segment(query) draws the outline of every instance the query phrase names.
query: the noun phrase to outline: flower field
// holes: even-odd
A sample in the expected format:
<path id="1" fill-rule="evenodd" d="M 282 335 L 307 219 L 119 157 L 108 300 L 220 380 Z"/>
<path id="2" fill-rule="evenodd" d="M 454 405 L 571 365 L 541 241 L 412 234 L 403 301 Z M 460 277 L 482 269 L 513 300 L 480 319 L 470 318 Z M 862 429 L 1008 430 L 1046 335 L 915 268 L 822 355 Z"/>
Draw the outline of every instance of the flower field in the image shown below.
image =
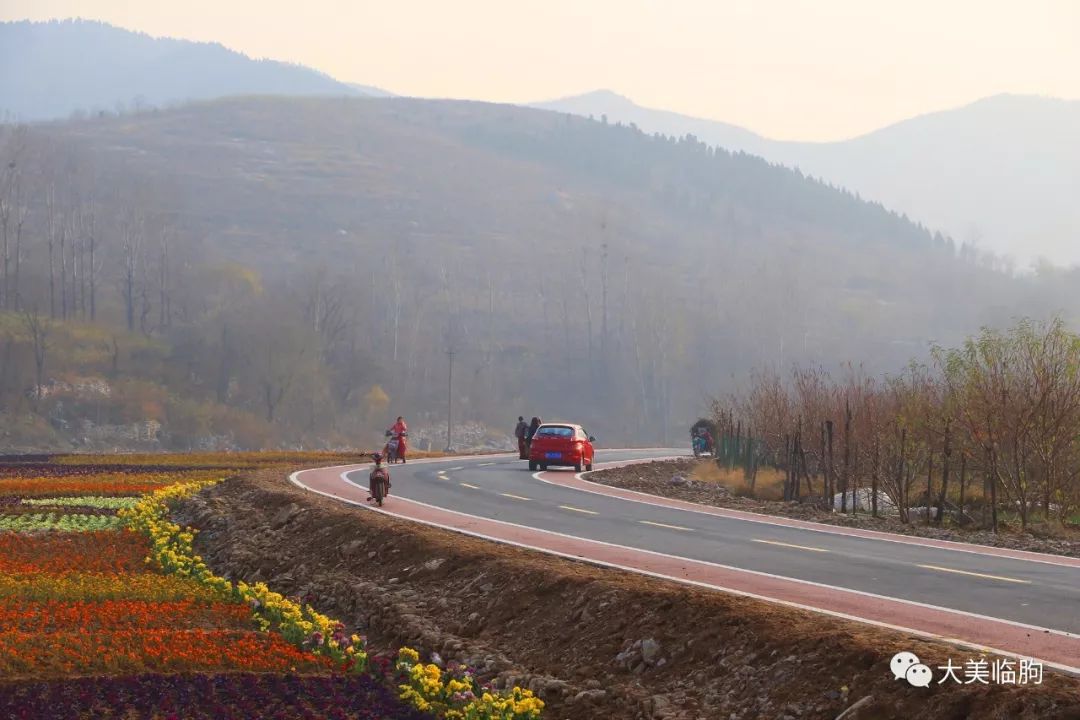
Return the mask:
<path id="1" fill-rule="evenodd" d="M 170 504 L 219 481 L 233 469 L 268 467 L 299 459 L 291 453 L 278 455 L 65 457 L 52 461 L 0 467 L 0 717 L 23 718 L 257 718 L 448 718 L 455 720 L 531 720 L 539 717 L 544 704 L 525 690 L 499 692 L 479 683 L 467 668 L 423 665 L 417 652 L 403 647 L 394 666 L 369 662 L 363 639 L 301 601 L 282 596 L 261 583 L 234 582 L 215 576 L 194 550 L 195 531 L 170 521 Z M 306 462 L 347 460 L 329 453 Z"/>

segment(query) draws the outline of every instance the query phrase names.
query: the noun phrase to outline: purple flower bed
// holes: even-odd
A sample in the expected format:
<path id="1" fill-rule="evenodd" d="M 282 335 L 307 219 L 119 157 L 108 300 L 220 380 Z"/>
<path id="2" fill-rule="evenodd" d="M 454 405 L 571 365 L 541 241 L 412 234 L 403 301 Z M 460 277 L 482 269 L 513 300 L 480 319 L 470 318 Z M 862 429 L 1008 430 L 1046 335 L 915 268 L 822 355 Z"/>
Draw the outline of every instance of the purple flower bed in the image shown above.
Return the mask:
<path id="1" fill-rule="evenodd" d="M 3 508 L 17 505 L 21 502 L 21 498 L 17 496 L 9 495 L 0 495 L 0 508 Z"/>
<path id="2" fill-rule="evenodd" d="M 259 674 L 179 675 L 147 674 L 123 678 L 79 678 L 51 681 L 26 681 L 0 684 L 0 717 L 15 720 L 64 720 L 86 718 L 158 718 L 162 720 L 237 720 L 253 718 L 276 720 L 318 719 L 339 720 L 430 720 L 430 716 L 404 706 L 389 689 L 368 675 L 343 675 L 309 676 Z"/>

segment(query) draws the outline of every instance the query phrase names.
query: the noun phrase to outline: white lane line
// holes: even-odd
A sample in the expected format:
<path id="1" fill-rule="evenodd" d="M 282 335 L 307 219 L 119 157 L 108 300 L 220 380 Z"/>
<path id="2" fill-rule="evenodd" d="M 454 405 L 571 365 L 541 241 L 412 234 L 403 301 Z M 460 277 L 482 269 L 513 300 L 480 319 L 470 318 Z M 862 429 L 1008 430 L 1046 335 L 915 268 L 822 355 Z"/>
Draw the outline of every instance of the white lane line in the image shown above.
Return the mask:
<path id="1" fill-rule="evenodd" d="M 460 482 L 460 485 L 467 488 L 474 489 L 479 489 L 478 486 L 463 482 Z"/>
<path id="2" fill-rule="evenodd" d="M 641 520 L 640 523 L 657 527 L 689 532 L 693 532 L 693 529 L 686 527 L 650 521 L 645 520 Z"/>
<path id="3" fill-rule="evenodd" d="M 492 462 L 488 462 L 486 463 L 481 463 L 476 467 L 485 467 L 494 465 L 497 463 Z"/>
<path id="4" fill-rule="evenodd" d="M 382 508 L 375 508 L 366 503 L 305 486 L 297 477 L 304 471 L 298 471 L 288 476 L 291 483 L 305 490 L 371 511 L 383 513 L 400 519 L 486 540 L 566 558 L 690 585 L 720 591 L 870 625 L 912 634 L 988 654 L 996 654 L 1017 659 L 1030 659 L 1028 656 L 926 631 L 873 620 L 849 614 L 716 585 L 581 556 L 492 536 L 433 521 L 415 518 Z M 400 498 L 414 504 L 475 520 L 484 520 L 501 525 L 539 532 L 550 535 L 684 561 L 688 560 L 706 565 L 812 586 L 975 618 L 1069 638 L 1077 638 L 1076 634 L 980 614 L 846 588 L 687 558 L 549 531 L 500 520 L 481 517 L 443 508 L 407 498 Z M 1075 676 L 1080 676 L 1080 668 L 1044 660 L 1044 665 Z M 359 468 L 353 465 L 319 469 L 354 468 L 340 473 L 340 479 L 349 486 L 360 487 L 348 480 L 347 475 Z"/>
<path id="5" fill-rule="evenodd" d="M 464 469 L 464 468 L 460 466 L 458 467 L 453 467 L 448 469 L 448 471 L 460 471 Z"/>
<path id="6" fill-rule="evenodd" d="M 559 508 L 562 509 L 589 515 L 598 515 L 598 512 L 589 510 L 566 505 L 560 505 Z"/>
<path id="7" fill-rule="evenodd" d="M 772 540 L 760 539 L 752 539 L 753 542 L 773 545 L 816 552 L 826 553 L 831 552 L 827 549 L 805 546 Z"/>
<path id="8" fill-rule="evenodd" d="M 531 500 L 529 498 L 521 496 L 508 493 L 500 493 L 502 496 L 518 500 L 527 501 Z"/>
<path id="9" fill-rule="evenodd" d="M 938 571 L 988 579 L 1005 582 L 1024 584 L 1032 584 L 1027 580 L 975 572 L 924 564 L 918 564 L 917 567 Z"/>

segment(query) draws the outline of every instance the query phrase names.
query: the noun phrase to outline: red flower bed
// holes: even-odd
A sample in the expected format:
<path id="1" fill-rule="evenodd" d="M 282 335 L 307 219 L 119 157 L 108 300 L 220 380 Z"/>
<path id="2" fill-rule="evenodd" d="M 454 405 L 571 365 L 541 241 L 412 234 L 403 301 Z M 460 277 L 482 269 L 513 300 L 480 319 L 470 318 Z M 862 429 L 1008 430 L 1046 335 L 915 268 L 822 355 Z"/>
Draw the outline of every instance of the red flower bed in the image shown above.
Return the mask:
<path id="1" fill-rule="evenodd" d="M 48 633 L 32 632 L 0 632 L 0 677 L 42 677 L 79 674 L 104 674 L 117 675 L 147 672 L 177 672 L 184 671 L 325 672 L 332 667 L 331 661 L 299 650 L 278 635 L 253 631 L 217 630 L 117 629 L 102 633 L 70 631 Z"/>
<path id="2" fill-rule="evenodd" d="M 128 531 L 97 531 L 82 533 L 0 533 L 0 573 L 10 574 L 79 572 L 84 573 L 141 573 L 147 570 L 145 559 L 149 554 L 149 541 L 144 537 Z"/>
<path id="3" fill-rule="evenodd" d="M 4 631 L 45 632 L 80 630 L 95 632 L 118 629 L 155 628 L 178 630 L 203 628 L 226 629 L 247 629 L 251 627 L 251 612 L 248 606 L 235 603 L 183 601 L 163 602 L 123 600 L 107 600 L 98 602 L 74 601 L 17 602 L 0 605 L 0 626 Z"/>

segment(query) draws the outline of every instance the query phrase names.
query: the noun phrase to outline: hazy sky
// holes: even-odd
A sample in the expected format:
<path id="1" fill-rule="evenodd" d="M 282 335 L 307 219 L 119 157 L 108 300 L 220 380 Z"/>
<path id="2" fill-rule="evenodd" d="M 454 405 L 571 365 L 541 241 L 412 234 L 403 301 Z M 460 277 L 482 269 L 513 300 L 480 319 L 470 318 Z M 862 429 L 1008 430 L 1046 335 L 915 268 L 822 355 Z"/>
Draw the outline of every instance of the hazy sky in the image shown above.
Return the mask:
<path id="1" fill-rule="evenodd" d="M 822 140 L 846 138 L 919 113 L 957 106 L 987 95 L 1010 91 L 1080 99 L 1080 0 L 381 0 L 277 2 L 253 0 L 0 0 L 1 19 L 94 18 L 152 34 L 215 41 L 248 54 L 307 64 L 343 80 L 377 85 L 402 94 L 521 102 L 550 99 L 599 88 L 611 88 L 642 104 L 735 123 L 775 138 Z"/>

